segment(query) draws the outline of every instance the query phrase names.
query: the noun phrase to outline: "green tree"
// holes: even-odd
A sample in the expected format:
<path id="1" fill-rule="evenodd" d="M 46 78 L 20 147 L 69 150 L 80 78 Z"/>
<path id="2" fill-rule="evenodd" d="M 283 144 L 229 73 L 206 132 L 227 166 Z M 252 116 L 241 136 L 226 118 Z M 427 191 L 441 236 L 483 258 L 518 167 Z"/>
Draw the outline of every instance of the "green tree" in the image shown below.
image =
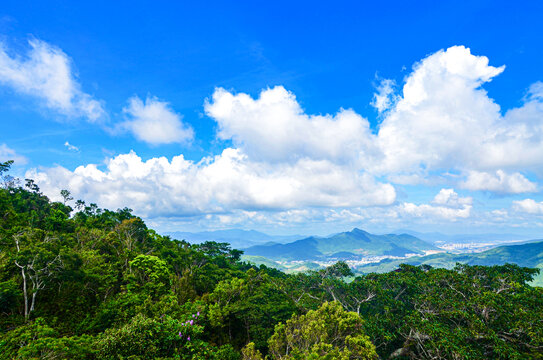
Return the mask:
<path id="1" fill-rule="evenodd" d="M 67 202 L 73 200 L 73 198 L 68 190 L 63 189 L 63 190 L 60 191 L 61 196 L 63 199 L 63 203 L 65 206 Z"/>
<path id="2" fill-rule="evenodd" d="M 274 334 L 269 341 L 270 354 L 275 359 L 295 360 L 310 359 L 340 359 L 344 360 L 357 359 L 376 359 L 377 355 L 373 345 L 364 333 L 363 320 L 355 313 L 345 311 L 338 302 L 326 302 L 318 310 L 310 311 L 305 315 L 294 316 L 286 322 L 276 325 Z"/>
<path id="3" fill-rule="evenodd" d="M 289 318 L 295 308 L 288 298 L 281 293 L 276 291 L 269 279 L 269 275 L 264 272 L 253 269 L 249 269 L 246 274 L 246 278 L 233 278 L 219 283 L 213 292 L 203 298 L 209 305 L 209 318 L 211 325 L 217 330 L 213 331 L 218 335 L 215 339 L 218 343 L 230 343 L 239 348 L 250 342 L 254 342 L 257 349 L 267 351 L 267 340 L 272 334 L 274 325 Z"/>
<path id="4" fill-rule="evenodd" d="M 15 235 L 14 239 L 16 246 L 16 252 L 14 255 L 14 263 L 20 270 L 22 282 L 22 288 L 24 300 L 24 315 L 27 320 L 30 315 L 35 309 L 37 296 L 39 292 L 52 282 L 54 276 L 60 271 L 63 266 L 59 252 L 57 239 L 42 231 L 38 230 L 30 230 Z"/>
<path id="5" fill-rule="evenodd" d="M 28 323 L 13 330 L 9 331 L 2 336 L 0 342 L 0 360 L 23 359 L 88 359 L 93 357 L 94 351 L 92 348 L 92 337 L 88 336 L 80 336 L 68 337 L 62 336 L 54 329 L 48 325 L 46 320 L 42 318 L 38 318 Z"/>
<path id="6" fill-rule="evenodd" d="M 253 342 L 249 342 L 242 350 L 242 352 L 243 360 L 263 360 L 263 357 L 260 351 L 255 348 L 255 344 Z"/>
<path id="7" fill-rule="evenodd" d="M 152 296 L 156 296 L 167 291 L 170 287 L 170 273 L 166 262 L 154 255 L 146 255 L 140 254 L 128 263 L 132 272 L 128 275 L 129 289 L 137 290 L 141 290 L 151 294 Z"/>

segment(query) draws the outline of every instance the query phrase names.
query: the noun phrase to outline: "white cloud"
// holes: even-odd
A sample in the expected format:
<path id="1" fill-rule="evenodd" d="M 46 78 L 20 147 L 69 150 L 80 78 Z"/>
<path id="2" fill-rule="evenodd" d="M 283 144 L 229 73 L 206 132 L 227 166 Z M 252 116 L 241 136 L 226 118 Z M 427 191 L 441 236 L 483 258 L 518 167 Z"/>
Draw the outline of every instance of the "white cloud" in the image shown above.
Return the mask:
<path id="1" fill-rule="evenodd" d="M 15 150 L 10 148 L 4 143 L 0 145 L 0 162 L 4 162 L 9 160 L 13 160 L 16 165 L 22 165 L 27 163 L 28 159 L 25 157 L 21 155 L 17 154 Z"/>
<path id="2" fill-rule="evenodd" d="M 400 212 L 411 216 L 420 218 L 425 217 L 429 220 L 433 220 L 433 218 L 437 218 L 455 221 L 459 218 L 468 218 L 471 213 L 471 206 L 466 206 L 459 209 L 440 206 L 434 206 L 426 204 L 417 205 L 412 203 L 404 203 L 399 208 Z"/>
<path id="3" fill-rule="evenodd" d="M 298 103 L 294 95 L 280 86 L 262 91 L 258 99 L 254 99 L 246 94 L 234 94 L 220 88 L 215 91 L 210 102 L 206 102 L 205 109 L 207 114 L 219 124 L 218 135 L 220 139 L 230 139 L 252 159 L 276 162 L 289 161 L 305 158 L 343 162 L 372 157 L 374 137 L 369 128 L 369 122 L 351 110 L 340 110 L 336 115 L 307 115 Z"/>
<path id="4" fill-rule="evenodd" d="M 72 70 L 71 61 L 65 53 L 60 49 L 40 40 L 29 40 L 30 50 L 25 56 L 18 55 L 10 56 L 5 44 L 0 43 L 0 83 L 11 88 L 20 93 L 36 97 L 44 101 L 45 106 L 68 117 L 83 117 L 91 121 L 97 121 L 104 117 L 105 113 L 101 103 L 88 94 L 83 92 Z"/>
<path id="5" fill-rule="evenodd" d="M 394 94 L 394 89 L 396 85 L 395 81 L 390 79 L 383 79 L 377 87 L 377 93 L 375 93 L 371 105 L 377 109 L 379 113 L 383 113 L 390 109 L 396 102 L 400 98 Z"/>
<path id="6" fill-rule="evenodd" d="M 543 112 L 543 83 L 537 82 L 531 85 L 525 98 L 522 106 L 509 110 L 501 120 L 499 124 L 499 128 L 495 130 L 497 142 L 489 145 L 487 152 L 481 155 L 487 157 L 488 166 L 507 166 L 511 168 L 522 170 L 531 170 L 542 177 L 543 151 Z"/>
<path id="7" fill-rule="evenodd" d="M 262 162 L 254 162 L 238 149 L 227 148 L 221 155 L 204 159 L 198 163 L 187 160 L 181 155 L 175 157 L 170 161 L 163 157 L 144 161 L 133 152 L 115 157 L 107 162 L 107 169 L 102 171 L 95 165 L 80 166 L 72 172 L 60 167 L 29 171 L 26 176 L 36 179 L 41 189 L 54 199 L 62 188 L 67 188 L 77 197 L 93 201 L 106 208 L 130 207 L 147 216 L 178 216 L 211 213 L 222 213 L 237 209 L 250 210 L 279 210 L 306 207 L 317 207 L 321 206 L 340 207 L 388 205 L 395 201 L 395 189 L 390 185 L 377 182 L 370 176 L 325 160 L 302 159 L 294 164 L 285 163 L 272 165 Z"/>
<path id="8" fill-rule="evenodd" d="M 538 82 L 532 85 L 521 107 L 508 111 L 505 116 L 501 115 L 499 106 L 487 93 L 482 86 L 504 71 L 504 66 L 496 67 L 489 65 L 488 57 L 471 55 L 470 49 L 460 46 L 455 46 L 428 56 L 414 66 L 413 71 L 406 79 L 400 95 L 394 93 L 394 82 L 390 80 L 381 81 L 372 103 L 384 116 L 376 134 L 372 133 L 367 120 L 351 110 L 340 110 L 336 115 L 311 115 L 304 112 L 294 95 L 280 86 L 262 91 L 256 100 L 244 93 L 237 94 L 218 88 L 205 106 L 206 113 L 218 123 L 218 138 L 231 140 L 251 159 L 272 162 L 296 161 L 302 158 L 328 160 L 337 163 L 348 163 L 370 174 L 386 176 L 389 181 L 403 184 L 442 183 L 450 171 L 461 174 L 456 184 L 465 188 L 506 194 L 535 191 L 536 185 L 520 173 L 529 171 L 543 175 L 543 121 L 543 84 Z"/>
<path id="9" fill-rule="evenodd" d="M 78 152 L 79 150 L 79 148 L 71 144 L 67 141 L 66 141 L 64 145 L 68 150 Z"/>
<path id="10" fill-rule="evenodd" d="M 432 54 L 414 66 L 414 70 L 406 79 L 402 95 L 383 121 L 379 129 L 378 140 L 380 148 L 385 154 L 384 160 L 375 164 L 376 170 L 385 173 L 394 173 L 404 171 L 416 172 L 421 170 L 480 167 L 481 158 L 474 156 L 487 141 L 492 141 L 493 129 L 499 117 L 499 107 L 480 86 L 502 72 L 504 67 L 489 67 L 487 57 L 471 55 L 469 49 L 459 46 Z"/>
<path id="11" fill-rule="evenodd" d="M 430 55 L 416 64 L 403 85 L 401 94 L 393 93 L 394 83 L 385 81 L 378 90 L 372 104 L 381 112 L 382 122 L 373 132 L 367 120 L 352 110 L 340 109 L 336 114 L 316 115 L 306 113 L 291 92 L 280 86 L 263 90 L 256 99 L 245 93 L 235 93 L 218 88 L 205 104 L 206 114 L 218 123 L 218 139 L 233 141 L 233 148 L 225 149 L 222 154 L 195 162 L 177 156 L 172 159 L 154 158 L 144 161 L 134 153 L 120 155 L 107 161 L 104 170 L 91 164 L 70 171 L 60 167 L 32 172 L 47 194 L 56 194 L 60 188 L 67 188 L 77 196 L 110 208 L 129 206 L 141 214 L 157 217 L 186 216 L 210 216 L 221 224 L 246 222 L 277 223 L 319 221 L 373 221 L 388 220 L 444 223 L 457 221 L 488 222 L 493 216 L 504 218 L 502 213 L 473 214 L 473 198 L 459 196 L 452 188 L 443 188 L 429 204 L 395 203 L 396 193 L 393 185 L 380 182 L 384 178 L 394 183 L 436 185 L 505 194 L 514 194 L 538 191 L 537 184 L 526 177 L 543 176 L 543 83 L 536 83 L 531 86 L 521 106 L 502 115 L 500 108 L 481 86 L 504 71 L 504 67 L 490 66 L 487 57 L 472 55 L 468 48 L 457 46 Z M 122 126 L 140 139 L 152 144 L 191 141 L 194 133 L 166 103 L 153 98 L 143 101 L 134 96 L 125 109 L 128 119 Z"/>
<path id="12" fill-rule="evenodd" d="M 513 202 L 513 209 L 518 212 L 526 213 L 530 214 L 534 214 L 538 215 L 543 214 L 543 202 L 536 202 L 535 200 L 531 199 L 524 199 L 526 200 L 514 201 Z"/>
<path id="13" fill-rule="evenodd" d="M 473 201 L 471 197 L 459 197 L 457 193 L 452 189 L 441 189 L 439 193 L 434 198 L 431 204 L 424 204 L 418 205 L 406 202 L 401 204 L 397 207 L 398 212 L 404 215 L 420 218 L 425 217 L 429 220 L 442 219 L 450 221 L 455 221 L 460 218 L 464 219 L 470 217 L 472 208 L 472 203 Z"/>
<path id="14" fill-rule="evenodd" d="M 471 205 L 474 200 L 470 197 L 459 197 L 457 193 L 452 189 L 441 189 L 439 193 L 435 196 L 432 202 L 437 205 L 441 205 L 449 207 L 463 207 L 467 205 Z"/>
<path id="15" fill-rule="evenodd" d="M 141 140 L 154 145 L 173 143 L 189 143 L 194 138 L 194 133 L 191 127 L 183 123 L 180 115 L 173 111 L 168 103 L 159 100 L 155 97 L 149 97 L 143 102 L 138 96 L 130 97 L 128 106 L 123 109 L 130 119 L 121 124 L 121 128 L 127 129 L 133 133 L 137 139 Z"/>
<path id="16" fill-rule="evenodd" d="M 487 191 L 504 194 L 537 191 L 537 185 L 520 173 L 531 172 L 542 176 L 543 159 L 543 83 L 537 81 L 530 88 L 522 106 L 508 111 L 502 116 L 499 107 L 481 86 L 503 72 L 505 67 L 490 67 L 488 57 L 472 55 L 469 49 L 461 46 L 455 46 L 428 56 L 414 66 L 413 71 L 406 79 L 401 96 L 397 96 L 394 105 L 387 111 L 378 131 L 377 146 L 384 156 L 366 162 L 372 164 L 371 173 L 386 175 L 389 180 L 425 183 L 430 175 L 436 178 L 436 174 L 444 174 L 450 171 L 459 172 L 465 179 L 459 179 L 459 186 L 469 189 Z M 383 86 L 384 93 L 390 97 L 390 87 Z"/>
<path id="17" fill-rule="evenodd" d="M 517 172 L 512 174 L 507 174 L 501 170 L 497 170 L 495 173 L 491 173 L 474 171 L 469 172 L 466 180 L 461 185 L 463 188 L 471 190 L 479 190 L 505 194 L 517 194 L 537 191 L 537 184 L 529 180 L 521 174 Z"/>

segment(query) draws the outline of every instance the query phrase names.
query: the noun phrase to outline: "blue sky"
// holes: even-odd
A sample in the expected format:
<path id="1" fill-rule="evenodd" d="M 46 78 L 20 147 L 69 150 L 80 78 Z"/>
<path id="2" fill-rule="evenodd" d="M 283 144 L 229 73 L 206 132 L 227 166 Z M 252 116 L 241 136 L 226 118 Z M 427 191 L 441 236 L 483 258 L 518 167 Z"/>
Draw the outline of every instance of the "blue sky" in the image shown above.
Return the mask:
<path id="1" fill-rule="evenodd" d="M 55 199 L 60 188 L 68 188 L 77 197 L 110 208 L 128 206 L 161 231 L 236 228 L 256 229 L 276 233 L 329 233 L 357 226 L 377 232 L 405 228 L 421 231 L 470 232 L 497 231 L 539 234 L 543 211 L 540 181 L 543 174 L 543 46 L 542 3 L 530 0 L 519 5 L 504 1 L 378 2 L 194 2 L 190 4 L 97 1 L 83 5 L 62 1 L 27 2 L 15 1 L 5 3 L 0 10 L 0 116 L 3 131 L 0 135 L 0 160 L 16 159 L 15 175 L 35 177 L 44 192 Z"/>

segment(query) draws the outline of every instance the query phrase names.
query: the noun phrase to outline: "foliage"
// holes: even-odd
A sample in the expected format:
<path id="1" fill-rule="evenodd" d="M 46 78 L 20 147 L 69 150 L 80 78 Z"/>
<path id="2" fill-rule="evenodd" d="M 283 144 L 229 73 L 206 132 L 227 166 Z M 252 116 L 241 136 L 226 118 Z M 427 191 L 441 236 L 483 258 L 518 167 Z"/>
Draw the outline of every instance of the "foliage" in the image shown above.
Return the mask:
<path id="1" fill-rule="evenodd" d="M 173 357 L 177 355 L 196 352 L 197 347 L 202 346 L 202 341 L 197 339 L 204 329 L 198 325 L 191 325 L 166 316 L 161 319 L 156 319 L 148 318 L 141 314 L 137 314 L 131 321 L 119 328 L 115 329 L 108 329 L 103 335 L 99 336 L 96 342 L 96 348 L 98 353 L 98 357 L 102 359 L 120 359 L 132 356 L 136 356 L 142 359 L 169 358 Z M 192 358 L 183 356 L 183 358 Z"/>
<path id="2" fill-rule="evenodd" d="M 377 358 L 374 345 L 370 341 L 368 337 L 364 334 L 363 321 L 356 313 L 346 312 L 338 302 L 325 302 L 319 309 L 310 311 L 306 315 L 296 316 L 284 323 L 276 325 L 274 334 L 270 339 L 270 352 L 275 359 L 316 359 L 340 359 L 344 360 L 357 359 L 373 359 Z"/>
<path id="3" fill-rule="evenodd" d="M 249 342 L 242 350 L 242 352 L 243 360 L 263 360 L 263 357 L 260 351 L 259 351 L 255 348 L 255 344 L 253 342 Z"/>
<path id="4" fill-rule="evenodd" d="M 59 336 L 58 332 L 46 324 L 46 321 L 42 318 L 38 318 L 33 321 L 21 326 L 5 335 L 0 343 L 1 354 L 0 359 L 12 359 L 16 358 L 27 359 L 41 359 L 45 358 L 58 359 L 84 359 L 94 356 L 94 351 L 92 348 L 92 338 L 86 335 L 69 337 Z"/>
<path id="5" fill-rule="evenodd" d="M 244 279 L 236 278 L 218 283 L 214 291 L 203 299 L 209 304 L 209 314 L 210 324 L 218 335 L 212 337 L 215 341 L 222 344 L 227 342 L 240 347 L 249 342 L 255 342 L 257 349 L 266 350 L 267 340 L 272 334 L 274 326 L 277 322 L 287 320 L 296 309 L 284 294 L 277 292 L 265 270 L 258 271 L 249 268 Z"/>
<path id="6" fill-rule="evenodd" d="M 501 246 L 485 251 L 473 253 L 454 254 L 448 253 L 440 253 L 420 257 L 416 256 L 405 259 L 386 259 L 378 263 L 372 263 L 363 265 L 357 267 L 357 272 L 364 273 L 368 273 L 377 272 L 382 273 L 392 271 L 398 268 L 399 264 L 406 263 L 412 265 L 429 265 L 433 267 L 438 267 L 452 269 L 457 263 L 461 263 L 471 265 L 483 265 L 487 266 L 500 265 L 504 265 L 508 263 L 514 263 L 524 267 L 538 268 L 543 269 L 543 241 L 539 240 L 537 241 L 521 244 Z M 538 282 L 533 281 L 532 284 L 540 286 L 543 285 L 543 272 L 538 276 L 534 277 Z"/>

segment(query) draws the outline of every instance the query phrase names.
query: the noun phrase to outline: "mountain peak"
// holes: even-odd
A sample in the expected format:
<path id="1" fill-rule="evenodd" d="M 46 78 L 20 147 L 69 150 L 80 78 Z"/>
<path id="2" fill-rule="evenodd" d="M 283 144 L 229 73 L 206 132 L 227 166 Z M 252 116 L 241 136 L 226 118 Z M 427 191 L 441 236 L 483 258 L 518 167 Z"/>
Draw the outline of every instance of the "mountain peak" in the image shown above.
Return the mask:
<path id="1" fill-rule="evenodd" d="M 325 261 L 336 260 L 342 256 L 346 259 L 351 259 L 355 256 L 360 259 L 367 257 L 380 256 L 406 256 L 406 254 L 423 254 L 427 250 L 438 250 L 434 246 L 412 236 L 384 235 L 375 235 L 358 228 L 354 228 L 350 231 L 335 234 L 328 237 L 317 237 L 313 236 L 285 244 L 277 244 L 269 246 L 253 246 L 245 249 L 245 255 L 262 256 L 270 259 L 286 261 L 319 260 Z"/>

